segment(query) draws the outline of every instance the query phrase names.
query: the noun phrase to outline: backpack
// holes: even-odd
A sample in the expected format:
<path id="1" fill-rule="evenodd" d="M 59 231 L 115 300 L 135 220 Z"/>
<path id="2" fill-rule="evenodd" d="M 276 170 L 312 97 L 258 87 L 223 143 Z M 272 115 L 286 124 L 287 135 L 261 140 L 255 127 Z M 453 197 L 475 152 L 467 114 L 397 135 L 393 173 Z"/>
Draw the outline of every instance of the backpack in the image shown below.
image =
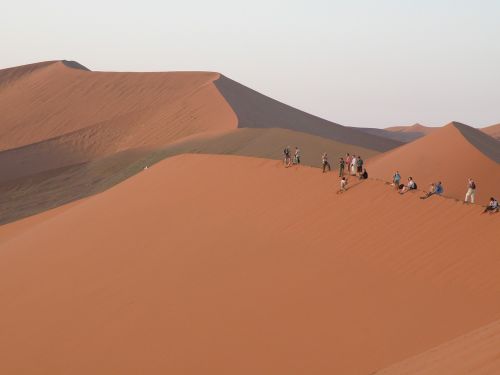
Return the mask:
<path id="1" fill-rule="evenodd" d="M 472 189 L 476 189 L 476 187 L 475 182 L 471 182 L 470 186 Z"/>
<path id="2" fill-rule="evenodd" d="M 417 185 L 414 181 L 413 188 L 411 188 L 416 190 L 417 188 Z"/>

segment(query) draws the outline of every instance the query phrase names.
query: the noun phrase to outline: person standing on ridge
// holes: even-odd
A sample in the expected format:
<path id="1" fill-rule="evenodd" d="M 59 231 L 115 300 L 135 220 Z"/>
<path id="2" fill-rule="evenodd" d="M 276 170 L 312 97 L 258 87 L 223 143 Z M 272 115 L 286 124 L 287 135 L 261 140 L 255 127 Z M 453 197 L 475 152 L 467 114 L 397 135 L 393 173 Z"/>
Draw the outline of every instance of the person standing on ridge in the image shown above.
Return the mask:
<path id="1" fill-rule="evenodd" d="M 476 185 L 472 178 L 469 178 L 468 181 L 468 189 L 465 196 L 465 203 L 468 203 L 470 197 L 471 204 L 472 203 L 473 205 L 475 201 L 475 197 Z"/>
<path id="2" fill-rule="evenodd" d="M 289 167 L 291 163 L 291 159 L 290 148 L 289 146 L 286 146 L 283 152 L 284 154 L 284 163 L 285 167 Z"/>
<path id="3" fill-rule="evenodd" d="M 357 159 L 355 155 L 352 156 L 350 167 L 349 165 L 350 171 L 350 175 L 356 175 L 357 161 Z"/>
<path id="4" fill-rule="evenodd" d="M 300 151 L 298 147 L 296 146 L 295 145 L 294 159 L 293 163 L 298 165 L 299 163 L 300 165 Z"/>
<path id="5" fill-rule="evenodd" d="M 343 158 L 341 157 L 340 156 L 339 163 L 339 177 L 343 177 L 344 175 L 345 162 Z"/>
<path id="6" fill-rule="evenodd" d="M 398 190 L 400 185 L 401 177 L 399 173 L 399 171 L 395 171 L 397 172 L 393 175 L 393 183 L 395 187 L 396 190 Z"/>
<path id="7" fill-rule="evenodd" d="M 331 169 L 330 165 L 328 161 L 328 157 L 326 151 L 322 156 L 322 164 L 323 172 L 324 174 L 327 167 L 329 172 Z"/>
<path id="8" fill-rule="evenodd" d="M 351 165 L 352 157 L 349 153 L 346 153 L 345 164 L 345 168 L 347 169 L 347 173 L 350 174 L 350 169 Z"/>
<path id="9" fill-rule="evenodd" d="M 357 174 L 360 175 L 362 174 L 363 170 L 363 161 L 361 157 L 361 156 L 358 155 L 356 164 L 357 170 Z"/>

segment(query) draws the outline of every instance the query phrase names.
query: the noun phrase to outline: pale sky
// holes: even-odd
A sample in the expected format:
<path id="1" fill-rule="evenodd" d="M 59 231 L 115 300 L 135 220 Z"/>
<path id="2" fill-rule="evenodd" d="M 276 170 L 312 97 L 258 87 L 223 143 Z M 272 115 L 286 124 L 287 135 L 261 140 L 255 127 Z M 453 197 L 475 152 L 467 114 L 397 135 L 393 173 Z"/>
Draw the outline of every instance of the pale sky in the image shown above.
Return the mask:
<path id="1" fill-rule="evenodd" d="M 478 127 L 500 123 L 500 0 L 337 0 L 254 0 L 166 1 L 90 0 L 75 2 L 64 0 L 28 1 L 19 0 L 2 3 L 0 15 L 0 68 L 54 59 L 75 60 L 93 70 L 120 71 L 151 71 L 200 70 L 217 71 L 260 92 L 303 110 L 343 125 L 375 127 L 421 123 L 435 127 L 454 120 Z"/>

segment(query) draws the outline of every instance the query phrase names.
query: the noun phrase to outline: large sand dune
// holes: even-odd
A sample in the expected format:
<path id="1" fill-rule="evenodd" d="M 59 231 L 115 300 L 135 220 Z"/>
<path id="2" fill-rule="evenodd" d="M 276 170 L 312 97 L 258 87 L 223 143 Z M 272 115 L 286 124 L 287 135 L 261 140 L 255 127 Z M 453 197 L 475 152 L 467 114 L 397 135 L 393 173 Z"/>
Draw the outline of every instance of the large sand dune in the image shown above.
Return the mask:
<path id="1" fill-rule="evenodd" d="M 369 374 L 432 348 L 500 319 L 500 287 L 498 243 L 492 235 L 499 226 L 500 215 L 480 215 L 481 209 L 441 198 L 421 202 L 415 195 L 398 196 L 386 185 L 377 181 L 356 182 L 344 195 L 336 195 L 337 177 L 309 167 L 284 169 L 279 161 L 230 156 L 186 155 L 167 159 L 107 191 L 70 207 L 45 213 L 42 219 L 15 222 L 2 228 L 9 238 L 0 243 L 0 333 L 0 373 L 13 374 L 127 374 L 148 373 L 219 374 Z"/>
<path id="2" fill-rule="evenodd" d="M 420 189 L 427 189 L 432 182 L 443 181 L 446 196 L 463 200 L 467 189 L 467 180 L 470 176 L 477 182 L 477 201 L 484 204 L 489 200 L 490 196 L 498 197 L 500 182 L 500 142 L 483 134 L 478 130 L 459 123 L 452 123 L 435 132 L 402 147 L 375 157 L 367 163 L 371 176 L 390 182 L 394 171 L 399 170 L 405 180 L 408 176 L 412 176 L 416 181 Z"/>
<path id="3" fill-rule="evenodd" d="M 299 146 L 303 152 L 303 162 L 317 166 L 322 152 L 329 152 L 332 158 L 350 152 L 368 157 L 401 144 L 332 123 L 297 110 L 258 93 L 216 73 L 192 72 L 152 73 L 122 73 L 92 72 L 75 62 L 54 61 L 0 70 L 0 223 L 4 223 L 54 207 L 101 191 L 129 177 L 144 167 L 164 157 L 186 152 L 204 152 L 245 155 L 281 159 L 284 145 Z"/>

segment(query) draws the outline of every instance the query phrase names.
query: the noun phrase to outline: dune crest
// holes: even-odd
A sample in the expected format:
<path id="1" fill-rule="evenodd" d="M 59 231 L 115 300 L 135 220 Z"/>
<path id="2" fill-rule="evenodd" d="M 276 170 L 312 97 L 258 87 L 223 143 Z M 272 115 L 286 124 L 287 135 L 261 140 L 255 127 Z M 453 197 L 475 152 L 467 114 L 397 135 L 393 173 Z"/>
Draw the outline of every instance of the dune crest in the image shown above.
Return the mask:
<path id="1" fill-rule="evenodd" d="M 478 184 L 477 201 L 482 204 L 486 204 L 491 196 L 497 196 L 500 183 L 500 166 L 496 160 L 500 147 L 500 143 L 482 134 L 478 130 L 459 123 L 452 123 L 424 137 L 413 142 L 369 160 L 368 168 L 372 176 L 386 181 L 390 181 L 395 171 L 399 170 L 405 182 L 407 177 L 412 176 L 421 190 L 426 190 L 432 182 L 442 181 L 445 189 L 445 196 L 463 200 L 467 187 L 467 178 L 472 177 Z"/>

